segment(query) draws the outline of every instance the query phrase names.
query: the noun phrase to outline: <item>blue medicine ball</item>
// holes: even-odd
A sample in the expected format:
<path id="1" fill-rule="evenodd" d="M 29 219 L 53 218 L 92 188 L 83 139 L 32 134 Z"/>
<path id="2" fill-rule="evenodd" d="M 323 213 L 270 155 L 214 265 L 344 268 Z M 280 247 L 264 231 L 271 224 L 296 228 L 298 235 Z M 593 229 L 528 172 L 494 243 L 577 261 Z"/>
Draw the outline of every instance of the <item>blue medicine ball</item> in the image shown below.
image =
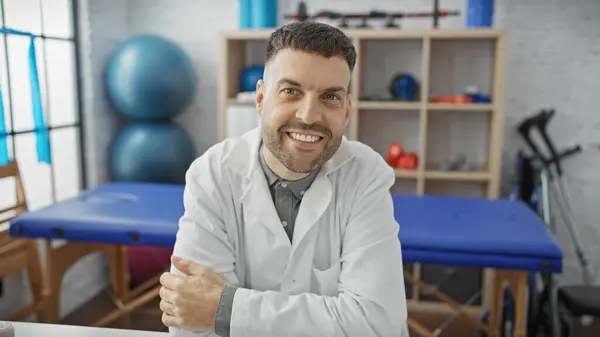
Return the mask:
<path id="1" fill-rule="evenodd" d="M 172 42 L 162 37 L 151 35 L 142 35 L 134 37 L 122 44 L 110 58 L 107 68 L 107 89 L 109 97 L 117 110 L 125 116 L 131 119 L 146 120 L 168 120 L 182 112 L 191 103 L 196 91 L 197 77 L 195 69 L 191 60 L 182 49 Z"/>
<path id="2" fill-rule="evenodd" d="M 414 101 L 418 100 L 417 95 L 419 88 L 417 81 L 413 76 L 405 74 L 400 74 L 395 76 L 391 83 L 390 90 L 392 97 L 400 100 L 409 101 Z"/>
<path id="3" fill-rule="evenodd" d="M 259 65 L 256 65 L 245 68 L 241 73 L 240 76 L 240 92 L 252 92 L 256 90 L 256 86 L 257 82 L 263 78 L 264 66 Z"/>
<path id="4" fill-rule="evenodd" d="M 168 123 L 132 123 L 120 130 L 111 144 L 110 153 L 110 167 L 113 178 L 117 181 L 144 182 L 171 183 L 181 184 L 185 183 L 185 174 L 189 167 L 196 157 L 196 152 L 192 141 L 187 132 L 177 125 Z"/>

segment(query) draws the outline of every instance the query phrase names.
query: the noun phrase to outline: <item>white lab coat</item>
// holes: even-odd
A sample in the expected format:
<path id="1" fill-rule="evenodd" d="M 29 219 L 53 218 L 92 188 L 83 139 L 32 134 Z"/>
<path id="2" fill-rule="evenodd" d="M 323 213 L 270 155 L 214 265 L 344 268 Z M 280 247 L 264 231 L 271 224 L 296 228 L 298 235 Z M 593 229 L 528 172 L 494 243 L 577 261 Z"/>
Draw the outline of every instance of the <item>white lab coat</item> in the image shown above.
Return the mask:
<path id="1" fill-rule="evenodd" d="M 292 337 L 296 336 L 401 337 L 408 336 L 406 300 L 401 249 L 398 237 L 399 227 L 393 216 L 393 206 L 389 190 L 395 180 L 395 174 L 380 155 L 364 144 L 344 139 L 338 151 L 323 167 L 303 198 L 294 228 L 293 243 L 288 239 L 276 211 L 257 155 L 260 139 L 260 129 L 255 129 L 238 138 L 226 140 L 212 147 L 192 164 L 187 174 L 184 197 L 185 213 L 180 221 L 174 254 L 209 267 L 224 277 L 228 283 L 239 285 L 232 308 L 231 337 Z M 179 337 L 216 335 L 171 329 L 171 335 Z"/>

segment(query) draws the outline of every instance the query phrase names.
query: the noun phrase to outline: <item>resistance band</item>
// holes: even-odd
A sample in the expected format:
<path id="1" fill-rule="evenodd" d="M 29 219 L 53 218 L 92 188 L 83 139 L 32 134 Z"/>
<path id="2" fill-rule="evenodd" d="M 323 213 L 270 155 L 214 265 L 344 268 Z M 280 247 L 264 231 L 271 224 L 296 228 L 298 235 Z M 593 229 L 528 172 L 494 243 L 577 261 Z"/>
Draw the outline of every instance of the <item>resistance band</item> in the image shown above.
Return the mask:
<path id="1" fill-rule="evenodd" d="M 49 137 L 49 132 L 44 120 L 44 114 L 41 96 L 36 56 L 35 39 L 36 38 L 33 34 L 12 29 L 6 28 L 0 28 L 0 33 L 7 34 L 26 36 L 30 38 L 30 43 L 28 53 L 29 72 L 31 92 L 31 99 L 34 127 L 36 138 L 36 149 L 38 162 L 51 164 L 51 157 Z M 1 153 L 2 149 L 1 142 L 0 144 L 0 157 L 2 157 Z"/>
<path id="2" fill-rule="evenodd" d="M 2 97 L 2 93 L 0 91 L 0 166 L 7 165 L 9 162 L 8 146 L 7 139 L 7 135 L 8 137 L 5 121 L 5 115 L 3 101 Z"/>
<path id="3" fill-rule="evenodd" d="M 48 128 L 45 125 L 43 108 L 42 104 L 39 80 L 36 57 L 35 40 L 33 36 L 30 40 L 29 55 L 29 69 L 30 75 L 31 97 L 34 125 L 36 132 L 36 145 L 38 162 L 51 163 L 51 158 L 49 136 Z"/>

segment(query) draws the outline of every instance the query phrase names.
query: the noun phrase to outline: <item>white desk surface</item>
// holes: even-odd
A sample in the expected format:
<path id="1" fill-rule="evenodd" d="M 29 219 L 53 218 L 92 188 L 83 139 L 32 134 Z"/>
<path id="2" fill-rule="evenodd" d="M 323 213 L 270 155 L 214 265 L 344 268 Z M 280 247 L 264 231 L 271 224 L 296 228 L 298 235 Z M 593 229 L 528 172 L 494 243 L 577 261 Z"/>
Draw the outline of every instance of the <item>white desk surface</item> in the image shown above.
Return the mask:
<path id="1" fill-rule="evenodd" d="M 15 331 L 15 337 L 38 337 L 42 336 L 51 337 L 166 337 L 170 334 L 163 332 L 156 332 L 129 330 L 120 329 L 100 328 L 87 327 L 64 325 L 45 324 L 37 323 L 15 322 L 9 322 L 3 321 L 3 323 L 10 323 L 13 327 Z"/>

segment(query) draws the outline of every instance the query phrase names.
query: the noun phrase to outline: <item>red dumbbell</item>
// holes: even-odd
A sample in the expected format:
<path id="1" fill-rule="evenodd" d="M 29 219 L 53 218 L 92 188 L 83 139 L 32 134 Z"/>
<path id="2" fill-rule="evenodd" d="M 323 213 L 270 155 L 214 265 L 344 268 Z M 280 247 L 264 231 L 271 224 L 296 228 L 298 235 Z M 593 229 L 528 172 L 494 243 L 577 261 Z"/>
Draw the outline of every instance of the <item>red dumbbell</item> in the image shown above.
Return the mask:
<path id="1" fill-rule="evenodd" d="M 403 146 L 399 143 L 395 142 L 390 144 L 388 148 L 386 161 L 390 166 L 395 167 L 397 166 L 399 160 L 403 154 L 404 152 Z"/>
<path id="2" fill-rule="evenodd" d="M 416 153 L 404 153 L 397 161 L 396 167 L 406 170 L 414 170 L 417 168 L 418 164 L 418 157 Z"/>

